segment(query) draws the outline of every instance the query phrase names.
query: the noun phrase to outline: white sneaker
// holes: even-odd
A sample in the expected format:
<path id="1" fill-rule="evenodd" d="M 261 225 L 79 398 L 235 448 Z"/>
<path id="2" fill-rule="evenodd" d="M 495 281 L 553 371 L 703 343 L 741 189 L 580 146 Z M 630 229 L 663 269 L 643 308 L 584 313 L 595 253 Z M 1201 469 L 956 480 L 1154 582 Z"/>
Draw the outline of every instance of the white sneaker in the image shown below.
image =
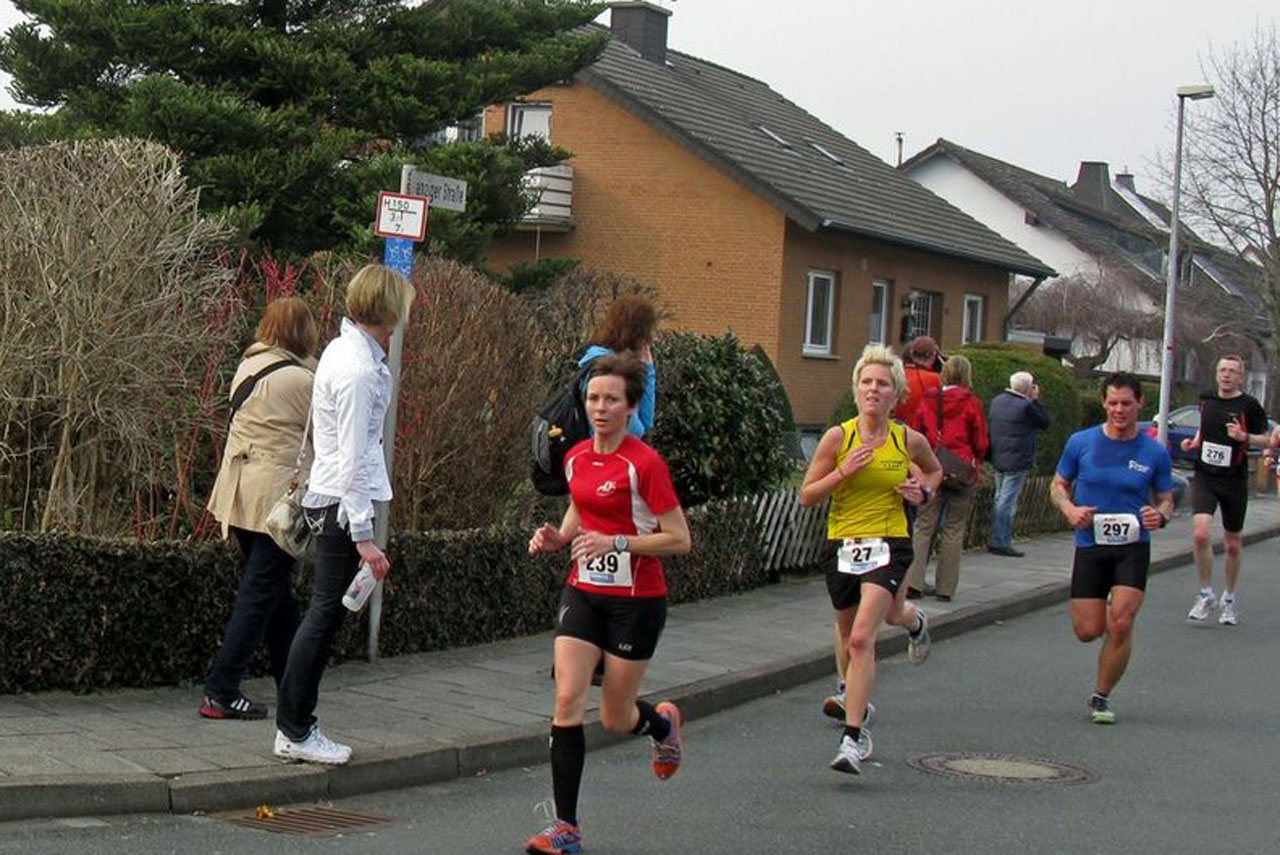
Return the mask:
<path id="1" fill-rule="evenodd" d="M 848 774 L 860 774 L 861 763 L 872 755 L 872 741 L 868 730 L 864 728 L 860 732 L 860 738 L 856 741 L 846 734 L 842 736 L 840 746 L 837 754 L 830 764 L 831 769 Z"/>
<path id="2" fill-rule="evenodd" d="M 927 622 L 927 617 L 925 611 L 917 607 L 916 611 L 920 618 L 921 623 L 919 633 L 914 635 L 908 632 L 907 658 L 911 665 L 920 665 L 928 658 L 931 648 L 931 642 Z"/>
<path id="3" fill-rule="evenodd" d="M 1235 603 L 1234 599 L 1229 599 L 1224 598 L 1220 600 L 1220 612 L 1218 622 L 1223 625 L 1235 626 L 1238 625 L 1238 618 L 1234 607 Z"/>
<path id="4" fill-rule="evenodd" d="M 292 741 L 278 729 L 272 754 L 283 760 L 298 762 L 308 762 L 329 765 L 343 765 L 349 761 L 351 754 L 351 747 L 330 740 L 317 726 L 314 726 L 306 738 L 298 742 Z"/>
<path id="5" fill-rule="evenodd" d="M 1203 593 L 1198 593 L 1197 598 L 1192 608 L 1188 614 L 1188 619 L 1194 621 L 1205 621 L 1217 603 L 1215 596 L 1211 593 L 1207 594 Z"/>

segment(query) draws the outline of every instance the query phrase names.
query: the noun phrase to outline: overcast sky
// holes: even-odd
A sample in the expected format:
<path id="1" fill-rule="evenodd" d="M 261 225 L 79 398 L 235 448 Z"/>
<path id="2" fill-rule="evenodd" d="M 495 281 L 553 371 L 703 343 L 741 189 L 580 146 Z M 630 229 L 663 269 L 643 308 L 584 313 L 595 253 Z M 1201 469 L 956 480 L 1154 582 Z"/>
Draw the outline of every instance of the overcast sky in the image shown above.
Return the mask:
<path id="1" fill-rule="evenodd" d="M 1258 22 L 1269 25 L 1276 19 L 1275 1 L 1218 0 L 1200 5 L 1156 0 L 880 0 L 660 0 L 674 12 L 669 23 L 669 46 L 757 78 L 888 162 L 896 160 L 895 132 L 904 132 L 907 157 L 941 137 L 1047 175 L 1073 181 L 1081 159 L 1109 161 L 1114 174 L 1126 166 L 1138 176 L 1139 188 L 1157 194 L 1154 163 L 1159 151 L 1172 149 L 1174 91 L 1178 86 L 1202 81 L 1198 61 L 1211 45 L 1227 45 L 1246 38 Z M 0 0 L 0 28 L 6 29 L 19 19 L 9 0 Z M 12 107 L 8 92 L 2 92 L 0 107 Z"/>

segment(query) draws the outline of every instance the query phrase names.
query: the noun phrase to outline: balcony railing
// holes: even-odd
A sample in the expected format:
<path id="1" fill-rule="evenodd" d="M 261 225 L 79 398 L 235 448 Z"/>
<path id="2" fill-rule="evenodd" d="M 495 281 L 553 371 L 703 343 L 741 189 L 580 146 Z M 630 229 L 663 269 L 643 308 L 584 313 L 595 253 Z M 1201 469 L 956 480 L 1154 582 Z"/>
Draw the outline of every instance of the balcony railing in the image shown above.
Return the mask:
<path id="1" fill-rule="evenodd" d="M 523 218 L 518 228 L 522 230 L 569 231 L 574 227 L 572 216 L 573 167 L 565 165 L 542 167 L 527 172 L 524 177 L 525 188 L 537 193 L 537 201 L 533 207 Z"/>

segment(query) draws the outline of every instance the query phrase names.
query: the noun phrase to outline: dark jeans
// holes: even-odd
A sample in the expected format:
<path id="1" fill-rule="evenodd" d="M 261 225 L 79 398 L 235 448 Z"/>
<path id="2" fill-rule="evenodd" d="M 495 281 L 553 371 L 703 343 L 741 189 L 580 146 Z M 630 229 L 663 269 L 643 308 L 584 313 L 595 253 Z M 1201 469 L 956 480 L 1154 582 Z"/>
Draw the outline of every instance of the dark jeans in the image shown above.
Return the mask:
<path id="1" fill-rule="evenodd" d="M 296 560 L 280 549 L 267 534 L 231 527 L 244 558 L 243 571 L 232 613 L 225 629 L 223 643 L 214 659 L 205 681 L 205 694 L 224 704 L 234 701 L 241 694 L 240 684 L 250 658 L 264 638 L 267 644 L 272 673 L 278 685 L 284 672 L 290 645 L 298 622 L 298 610 L 292 594 L 291 579 Z"/>
<path id="2" fill-rule="evenodd" d="M 314 571 L 310 604 L 292 642 L 283 676 L 279 683 L 276 721 L 280 731 L 293 741 L 300 741 L 306 737 L 317 720 L 314 713 L 317 703 L 319 685 L 331 651 L 333 641 L 347 613 L 340 600 L 359 569 L 360 557 L 347 530 L 336 523 L 338 505 L 305 512 L 314 532 Z"/>

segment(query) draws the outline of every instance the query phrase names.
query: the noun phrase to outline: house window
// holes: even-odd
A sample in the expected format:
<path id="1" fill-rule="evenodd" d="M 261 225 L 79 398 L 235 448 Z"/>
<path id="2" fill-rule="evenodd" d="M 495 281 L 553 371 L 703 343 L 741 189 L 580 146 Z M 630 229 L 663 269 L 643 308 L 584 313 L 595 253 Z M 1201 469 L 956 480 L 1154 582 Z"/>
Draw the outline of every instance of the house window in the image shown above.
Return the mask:
<path id="1" fill-rule="evenodd" d="M 508 135 L 514 139 L 533 136 L 550 143 L 551 104 L 523 103 L 511 104 L 508 113 Z"/>
<path id="2" fill-rule="evenodd" d="M 965 295 L 962 340 L 962 345 L 981 341 L 983 337 L 983 332 L 985 308 L 985 297 L 976 295 Z"/>
<path id="3" fill-rule="evenodd" d="M 833 273 L 826 271 L 810 271 L 807 276 L 806 324 L 803 351 L 806 355 L 830 355 L 832 351 L 832 331 L 835 278 Z"/>
<path id="4" fill-rule="evenodd" d="M 941 322 L 942 295 L 934 292 L 911 290 L 903 300 L 904 314 L 902 328 L 902 339 L 904 343 L 920 336 L 929 335 L 936 339 L 940 338 L 938 328 Z"/>
<path id="5" fill-rule="evenodd" d="M 872 302 L 870 324 L 869 343 L 887 343 L 887 328 L 890 293 L 890 282 L 877 280 L 872 282 Z"/>
<path id="6" fill-rule="evenodd" d="M 483 138 L 484 118 L 483 111 L 479 111 L 475 115 L 461 120 L 455 124 L 440 129 L 427 135 L 424 142 L 429 145 L 438 145 L 455 142 L 477 142 Z"/>

